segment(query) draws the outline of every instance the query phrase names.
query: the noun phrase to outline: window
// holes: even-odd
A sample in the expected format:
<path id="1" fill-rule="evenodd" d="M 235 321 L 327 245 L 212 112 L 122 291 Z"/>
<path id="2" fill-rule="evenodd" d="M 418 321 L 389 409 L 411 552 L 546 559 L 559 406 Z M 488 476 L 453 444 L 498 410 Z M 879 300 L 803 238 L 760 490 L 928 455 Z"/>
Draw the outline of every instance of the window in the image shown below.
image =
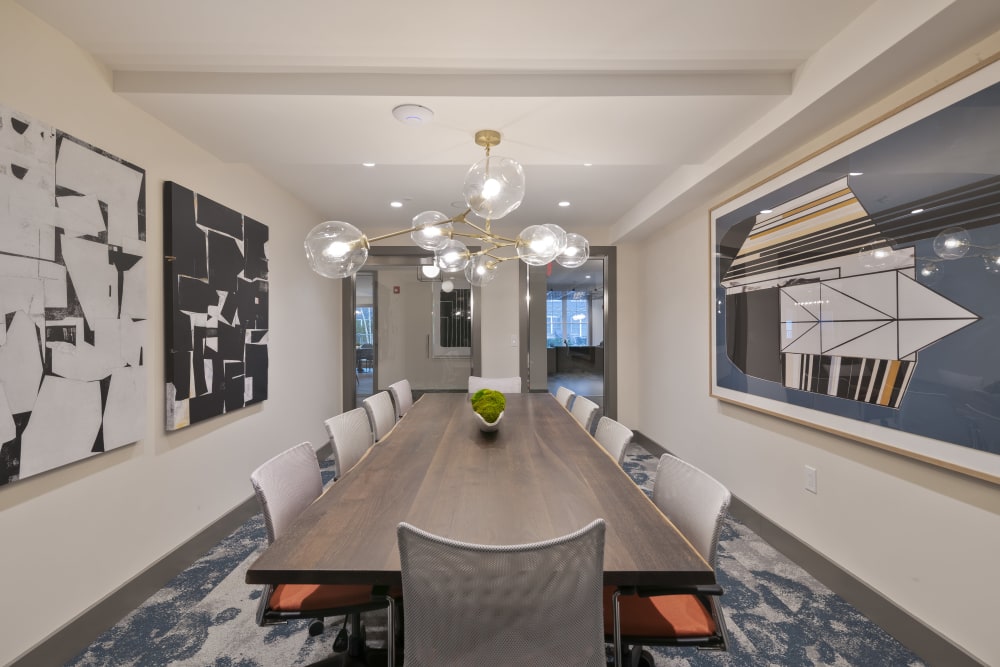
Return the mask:
<path id="1" fill-rule="evenodd" d="M 456 288 L 449 292 L 441 292 L 439 299 L 440 309 L 438 314 L 439 320 L 439 345 L 443 348 L 468 348 L 471 344 L 471 289 L 460 289 Z"/>
<path id="2" fill-rule="evenodd" d="M 548 347 L 565 346 L 591 346 L 591 324 L 590 320 L 591 304 L 590 294 L 586 292 L 566 291 L 549 291 L 547 295 L 546 308 L 546 338 Z"/>
<path id="3" fill-rule="evenodd" d="M 366 345 L 370 347 L 374 344 L 373 325 L 373 306 L 358 306 L 355 311 L 355 345 L 358 346 Z"/>

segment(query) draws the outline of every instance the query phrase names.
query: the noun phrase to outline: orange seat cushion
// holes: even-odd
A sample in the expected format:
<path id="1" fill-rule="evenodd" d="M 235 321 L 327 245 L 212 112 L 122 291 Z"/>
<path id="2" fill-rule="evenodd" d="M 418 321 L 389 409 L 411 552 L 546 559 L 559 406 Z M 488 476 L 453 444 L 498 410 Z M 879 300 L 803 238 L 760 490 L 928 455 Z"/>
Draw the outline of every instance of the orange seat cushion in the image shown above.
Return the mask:
<path id="1" fill-rule="evenodd" d="M 322 610 L 366 604 L 372 602 L 372 587 L 368 585 L 325 585 L 303 584 L 282 584 L 275 587 L 271 595 L 269 605 L 272 610 L 285 612 Z"/>
<path id="2" fill-rule="evenodd" d="M 667 595 L 651 597 L 643 597 L 623 594 L 619 598 L 621 633 L 623 637 L 701 637 L 713 635 L 717 629 L 716 624 L 709 611 L 695 595 Z M 613 632 L 613 605 L 612 596 L 616 589 L 612 587 L 604 587 L 604 617 L 605 633 L 610 636 Z"/>

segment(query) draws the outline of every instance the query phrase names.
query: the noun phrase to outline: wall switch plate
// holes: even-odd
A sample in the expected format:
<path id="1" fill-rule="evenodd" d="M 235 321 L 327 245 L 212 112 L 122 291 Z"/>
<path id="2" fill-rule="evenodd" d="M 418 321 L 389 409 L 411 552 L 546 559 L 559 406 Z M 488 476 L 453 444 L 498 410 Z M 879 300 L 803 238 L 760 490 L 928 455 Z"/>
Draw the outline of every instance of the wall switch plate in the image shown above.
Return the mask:
<path id="1" fill-rule="evenodd" d="M 511 347 L 518 347 L 518 342 L 517 337 L 516 335 L 511 337 Z"/>
<path id="2" fill-rule="evenodd" d="M 804 466 L 805 476 L 805 488 L 806 490 L 815 494 L 817 493 L 817 471 L 814 467 L 806 465 Z"/>

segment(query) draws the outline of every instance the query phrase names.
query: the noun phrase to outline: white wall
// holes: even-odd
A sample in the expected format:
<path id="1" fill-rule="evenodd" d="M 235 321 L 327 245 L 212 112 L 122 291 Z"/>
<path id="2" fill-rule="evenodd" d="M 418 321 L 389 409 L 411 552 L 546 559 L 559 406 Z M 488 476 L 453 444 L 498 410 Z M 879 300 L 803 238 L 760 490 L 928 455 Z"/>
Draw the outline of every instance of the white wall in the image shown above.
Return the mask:
<path id="1" fill-rule="evenodd" d="M 995 593 L 1000 590 L 1000 487 L 766 415 L 722 403 L 709 397 L 709 237 L 708 210 L 722 200 L 870 119 L 976 61 L 979 51 L 973 50 L 842 126 L 763 172 L 757 173 L 671 223 L 638 248 L 641 297 L 619 321 L 637 321 L 641 365 L 634 368 L 641 387 L 636 427 L 675 453 L 714 474 L 746 503 L 987 664 L 1000 665 L 1000 645 L 996 633 Z M 803 489 L 805 464 L 818 469 L 818 495 Z M 630 337 L 620 330 L 620 351 L 627 355 Z M 677 288 L 700 282 L 704 289 Z"/>
<path id="2" fill-rule="evenodd" d="M 146 169 L 148 295 L 147 430 L 141 442 L 0 488 L 0 558 L 3 574 L 3 603 L 0 607 L 0 664 L 8 663 L 252 495 L 248 476 L 254 467 L 286 447 L 308 439 L 317 447 L 326 441 L 322 420 L 340 411 L 340 283 L 319 278 L 308 269 L 302 253 L 302 237 L 320 218 L 247 166 L 224 164 L 111 92 L 109 74 L 71 42 L 10 1 L 0 1 L 0 103 L 67 132 Z M 270 226 L 270 343 L 269 398 L 264 403 L 166 435 L 164 428 L 162 233 L 162 181 L 173 180 Z"/>
<path id="3" fill-rule="evenodd" d="M 518 261 L 507 261 L 500 264 L 496 278 L 481 288 L 482 300 L 482 369 L 480 375 L 486 377 L 510 377 L 520 375 L 519 366 L 519 356 L 522 346 L 519 337 L 519 314 Z"/>
<path id="4" fill-rule="evenodd" d="M 471 361 L 468 356 L 453 358 L 433 358 L 431 351 L 432 320 L 434 292 L 440 290 L 441 282 L 425 282 L 418 280 L 416 267 L 379 268 L 378 275 L 378 364 L 377 368 L 379 389 L 385 389 L 396 381 L 407 379 L 414 391 L 442 389 L 466 389 Z M 393 291 L 395 287 L 401 288 L 398 294 Z"/>

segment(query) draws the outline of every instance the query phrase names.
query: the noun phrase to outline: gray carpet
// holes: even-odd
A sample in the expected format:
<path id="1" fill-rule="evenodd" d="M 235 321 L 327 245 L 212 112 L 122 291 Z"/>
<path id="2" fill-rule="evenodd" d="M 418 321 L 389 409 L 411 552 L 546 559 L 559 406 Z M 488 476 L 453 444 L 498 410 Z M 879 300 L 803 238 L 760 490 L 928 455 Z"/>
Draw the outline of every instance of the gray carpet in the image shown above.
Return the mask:
<path id="1" fill-rule="evenodd" d="M 260 590 L 244 583 L 244 573 L 267 541 L 262 518 L 259 514 L 235 531 L 66 665 L 112 667 L 153 667 L 161 665 L 200 667 L 272 667 L 282 665 L 306 666 L 327 659 L 338 624 L 329 618 L 324 635 L 309 638 L 305 621 L 261 629 L 254 622 Z M 731 650 L 727 653 L 699 652 L 692 649 L 651 649 L 658 667 L 682 667 L 706 665 L 742 665 L 919 666 L 923 663 L 877 626 L 738 522 L 728 519 L 719 544 L 719 579 L 726 592 L 722 600 L 730 634 Z M 650 492 L 657 459 L 635 445 L 626 454 L 625 468 L 642 489 Z M 370 645 L 384 644 L 385 628 L 384 611 L 364 615 Z M 332 479 L 332 466 L 324 463 L 324 480 Z"/>

